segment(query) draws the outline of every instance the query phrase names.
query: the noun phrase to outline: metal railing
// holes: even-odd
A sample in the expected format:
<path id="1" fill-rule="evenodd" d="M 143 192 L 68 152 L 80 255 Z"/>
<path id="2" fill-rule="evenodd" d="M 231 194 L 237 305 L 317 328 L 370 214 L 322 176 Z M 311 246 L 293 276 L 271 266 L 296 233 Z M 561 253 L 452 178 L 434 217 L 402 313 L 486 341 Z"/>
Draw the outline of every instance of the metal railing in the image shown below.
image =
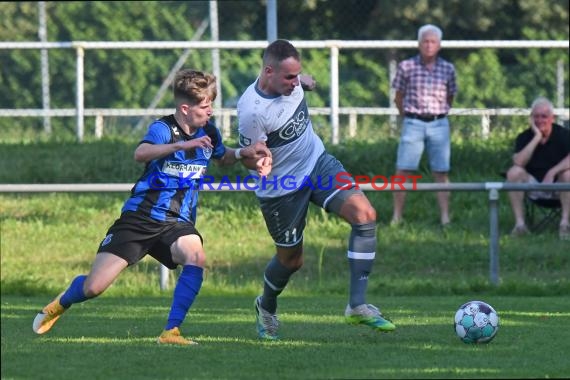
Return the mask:
<path id="1" fill-rule="evenodd" d="M 207 49 L 211 50 L 222 49 L 264 49 L 267 45 L 267 41 L 125 41 L 121 42 L 105 41 L 36 42 L 0 42 L 0 49 L 33 49 L 37 50 L 56 49 L 74 49 L 76 53 L 76 103 L 73 109 L 26 109 L 20 110 L 0 109 L 0 117 L 25 116 L 72 116 L 76 117 L 77 139 L 82 142 L 84 135 L 84 116 L 95 116 L 114 115 L 114 109 L 86 109 L 84 103 L 84 66 L 85 50 L 92 49 Z M 342 40 L 315 40 L 313 41 L 295 41 L 295 46 L 301 49 L 306 48 L 328 49 L 330 56 L 330 106 L 319 111 L 330 116 L 331 128 L 331 142 L 337 145 L 339 141 L 339 114 L 351 114 L 351 123 L 356 120 L 353 116 L 356 109 L 361 113 L 366 110 L 367 114 L 377 114 L 396 115 L 397 111 L 392 103 L 389 108 L 341 108 L 339 102 L 339 59 L 340 49 L 417 49 L 417 40 L 393 40 L 389 41 L 371 40 L 364 41 Z M 471 41 L 467 40 L 443 40 L 441 48 L 451 48 L 474 49 L 478 48 L 517 49 L 539 48 L 550 49 L 569 49 L 569 41 L 541 40 L 516 41 L 508 40 L 497 41 L 489 40 Z M 117 110 L 123 114 L 128 111 L 133 116 L 156 115 L 158 110 L 137 109 L 139 110 Z M 482 115 L 482 127 L 488 126 L 488 116 L 496 113 L 491 110 L 474 110 Z M 556 115 L 569 119 L 569 110 L 562 108 L 562 104 L 557 104 Z M 451 114 L 469 115 L 470 108 L 465 110 L 452 110 Z M 218 111 L 226 116 L 230 110 L 226 109 Z M 215 67 L 214 76 L 221 77 L 219 73 Z M 563 77 L 563 73 L 558 73 L 558 77 Z M 516 110 L 514 115 L 521 114 Z M 318 108 L 311 112 L 319 112 Z M 508 112 L 502 114 L 514 114 Z"/>
<path id="2" fill-rule="evenodd" d="M 543 183 L 534 184 L 501 182 L 478 182 L 474 183 L 422 183 L 414 184 L 410 183 L 387 186 L 383 183 L 373 184 L 360 184 L 360 188 L 365 191 L 450 191 L 488 192 L 489 208 L 489 282 L 495 286 L 500 284 L 499 271 L 499 229 L 498 204 L 500 191 L 529 191 L 533 190 L 544 191 L 570 191 L 570 183 L 541 184 Z M 128 183 L 116 183 L 114 184 L 0 184 L 0 193 L 33 193 L 56 192 L 129 192 L 134 184 Z M 244 189 L 236 184 L 227 184 L 223 186 L 215 183 L 201 191 L 249 191 Z M 168 288 L 169 271 L 165 266 L 161 265 L 160 287 L 163 291 Z M 241 190 L 228 190 L 230 189 L 243 189 Z"/>

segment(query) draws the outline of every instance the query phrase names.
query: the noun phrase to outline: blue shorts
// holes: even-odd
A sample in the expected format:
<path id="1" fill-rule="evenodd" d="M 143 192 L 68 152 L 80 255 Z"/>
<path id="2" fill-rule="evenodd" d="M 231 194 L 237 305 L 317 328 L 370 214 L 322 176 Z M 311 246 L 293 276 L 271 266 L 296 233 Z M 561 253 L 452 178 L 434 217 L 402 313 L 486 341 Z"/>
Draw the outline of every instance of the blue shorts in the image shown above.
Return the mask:
<path id="1" fill-rule="evenodd" d="M 425 122 L 421 120 L 405 117 L 403 121 L 403 127 L 397 153 L 397 157 L 396 170 L 417 171 L 425 147 L 427 147 L 430 168 L 432 172 L 449 172 L 450 168 L 450 132 L 449 121 L 447 117 L 429 122 Z"/>

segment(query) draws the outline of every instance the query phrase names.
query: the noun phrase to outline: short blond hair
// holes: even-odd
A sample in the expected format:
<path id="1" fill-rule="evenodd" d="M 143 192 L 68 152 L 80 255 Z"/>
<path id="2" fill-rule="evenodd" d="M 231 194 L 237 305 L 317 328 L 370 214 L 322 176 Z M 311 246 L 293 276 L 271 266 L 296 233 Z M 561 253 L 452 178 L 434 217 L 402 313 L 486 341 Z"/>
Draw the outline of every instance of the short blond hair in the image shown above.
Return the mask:
<path id="1" fill-rule="evenodd" d="M 216 77 L 213 75 L 205 72 L 189 69 L 183 69 L 176 73 L 173 84 L 173 93 L 175 101 L 177 104 L 186 102 L 195 105 L 200 104 L 204 99 L 208 98 L 212 101 L 216 99 L 217 94 L 216 81 Z"/>

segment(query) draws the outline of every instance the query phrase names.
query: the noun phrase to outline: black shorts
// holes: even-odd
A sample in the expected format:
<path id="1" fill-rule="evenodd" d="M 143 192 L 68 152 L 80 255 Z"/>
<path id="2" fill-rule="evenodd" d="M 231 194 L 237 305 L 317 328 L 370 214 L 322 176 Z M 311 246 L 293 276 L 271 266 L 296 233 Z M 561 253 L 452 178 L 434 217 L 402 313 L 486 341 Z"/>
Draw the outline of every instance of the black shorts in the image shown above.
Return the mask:
<path id="1" fill-rule="evenodd" d="M 161 222 L 134 212 L 125 212 L 114 223 L 109 229 L 106 236 L 99 246 L 98 253 L 103 252 L 111 253 L 126 260 L 129 266 L 139 262 L 142 258 L 148 254 L 167 267 L 174 270 L 178 265 L 173 262 L 170 247 L 179 237 L 189 235 L 195 235 L 199 236 L 203 244 L 203 239 L 192 223 L 184 222 Z"/>

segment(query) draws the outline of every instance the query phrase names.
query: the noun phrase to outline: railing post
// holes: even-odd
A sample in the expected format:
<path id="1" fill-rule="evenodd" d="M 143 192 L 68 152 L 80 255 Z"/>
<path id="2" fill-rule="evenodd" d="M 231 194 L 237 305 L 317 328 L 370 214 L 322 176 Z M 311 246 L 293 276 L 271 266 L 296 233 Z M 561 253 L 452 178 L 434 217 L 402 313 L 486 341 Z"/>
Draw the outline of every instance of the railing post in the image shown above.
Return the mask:
<path id="1" fill-rule="evenodd" d="M 103 135 L 104 123 L 104 119 L 102 114 L 100 113 L 98 113 L 95 118 L 95 135 L 96 139 L 101 139 Z"/>
<path id="2" fill-rule="evenodd" d="M 77 138 L 79 142 L 83 142 L 84 132 L 84 49 L 81 45 L 77 45 L 76 48 L 76 108 Z"/>
<path id="3" fill-rule="evenodd" d="M 338 46 L 330 46 L 330 66 L 331 64 L 330 77 L 331 82 L 330 91 L 331 97 L 330 102 L 331 116 L 330 114 L 331 122 L 331 140 L 333 145 L 338 145 L 339 141 L 339 95 L 338 91 L 339 85 L 339 61 L 339 50 Z"/>
<path id="4" fill-rule="evenodd" d="M 489 258 L 490 262 L 489 266 L 490 270 L 490 282 L 494 285 L 499 285 L 499 237 L 498 214 L 498 209 L 499 191 L 495 188 L 491 188 L 489 191 L 489 204 L 490 226 L 490 245 Z"/>
<path id="5" fill-rule="evenodd" d="M 357 131 L 357 122 L 358 114 L 355 112 L 350 112 L 349 115 L 349 137 L 352 138 L 356 137 Z"/>
<path id="6" fill-rule="evenodd" d="M 169 270 L 166 266 L 161 264 L 160 269 L 160 289 L 163 291 L 168 289 Z"/>
<path id="7" fill-rule="evenodd" d="M 564 63 L 560 58 L 557 62 L 556 76 L 557 78 L 557 97 L 556 106 L 560 108 L 564 108 Z M 558 123 L 563 124 L 563 119 L 560 114 L 558 117 Z"/>
<path id="8" fill-rule="evenodd" d="M 227 139 L 231 137 L 232 130 L 231 119 L 231 115 L 230 111 L 224 110 L 222 110 L 221 115 L 222 123 L 221 127 L 222 131 L 222 134 L 225 139 Z"/>
<path id="9" fill-rule="evenodd" d="M 49 65 L 48 49 L 42 48 L 40 53 L 41 55 L 41 68 L 42 90 L 42 105 L 44 111 L 48 111 L 50 107 L 50 88 Z M 46 6 L 45 1 L 38 2 L 39 10 L 39 37 L 42 42 L 47 42 L 46 10 Z M 49 135 L 52 132 L 50 115 L 44 114 L 43 120 L 44 132 Z"/>
<path id="10" fill-rule="evenodd" d="M 488 113 L 484 113 L 481 118 L 482 135 L 481 136 L 484 140 L 488 139 L 490 135 L 490 116 Z"/>
<path id="11" fill-rule="evenodd" d="M 397 115 L 389 115 L 390 133 L 390 137 L 397 137 L 398 126 L 397 124 L 398 120 Z M 397 61 L 391 58 L 389 65 L 389 80 L 390 84 L 392 83 L 396 74 L 397 68 Z M 394 102 L 396 92 L 390 85 L 389 96 L 389 108 L 396 108 L 395 100 Z"/>

